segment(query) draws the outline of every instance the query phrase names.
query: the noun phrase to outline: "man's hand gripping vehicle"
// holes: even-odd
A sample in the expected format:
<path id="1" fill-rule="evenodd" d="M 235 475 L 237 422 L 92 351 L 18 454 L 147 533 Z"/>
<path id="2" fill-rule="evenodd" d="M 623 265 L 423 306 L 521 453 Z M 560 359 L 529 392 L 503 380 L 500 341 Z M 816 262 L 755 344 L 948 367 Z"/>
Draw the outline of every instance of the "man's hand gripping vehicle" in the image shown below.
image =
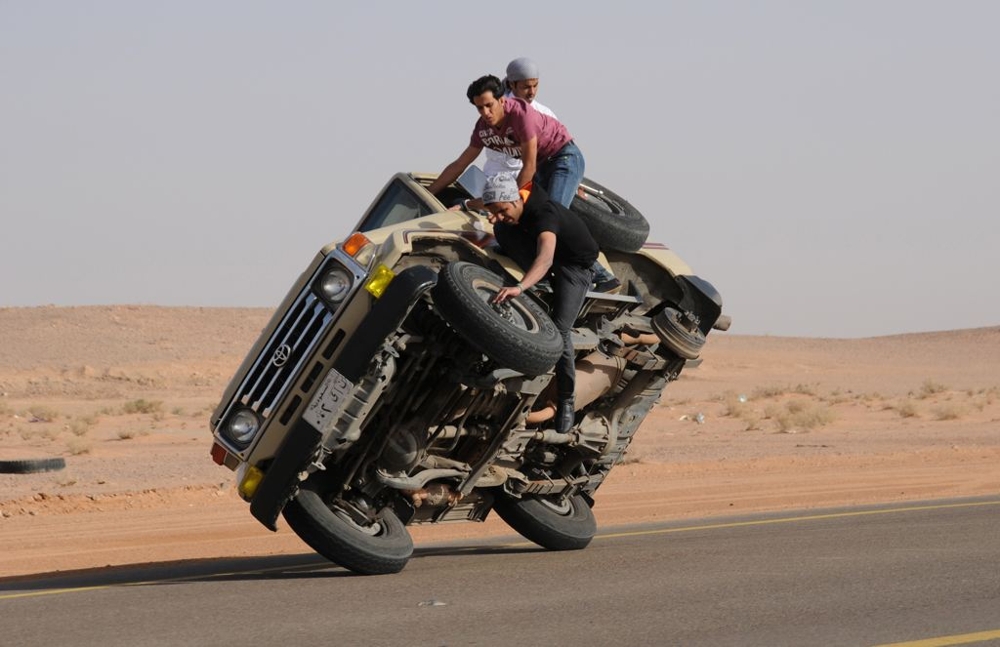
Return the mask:
<path id="1" fill-rule="evenodd" d="M 323 248 L 295 283 L 233 377 L 211 419 L 214 461 L 236 471 L 238 491 L 260 523 L 275 531 L 279 515 L 315 551 L 356 573 L 379 574 L 401 571 L 414 549 L 406 525 L 483 520 L 493 511 L 524 537 L 550 550 L 584 549 L 595 534 L 594 495 L 614 465 L 621 461 L 640 423 L 687 362 L 697 359 L 710 329 L 728 327 L 717 291 L 665 246 L 645 243 L 649 225 L 620 197 L 586 179 L 573 208 L 587 221 L 602 248 L 602 259 L 626 287 L 619 295 L 589 292 L 572 334 L 577 358 L 576 424 L 568 434 L 554 432 L 554 367 L 562 341 L 547 312 L 549 294 L 542 288 L 497 306 L 490 300 L 503 285 L 514 285 L 524 272 L 492 245 L 492 226 L 479 214 L 448 208 L 474 196 L 467 176 L 435 197 L 426 190 L 434 176 L 399 173 L 391 179 L 347 239 Z"/>

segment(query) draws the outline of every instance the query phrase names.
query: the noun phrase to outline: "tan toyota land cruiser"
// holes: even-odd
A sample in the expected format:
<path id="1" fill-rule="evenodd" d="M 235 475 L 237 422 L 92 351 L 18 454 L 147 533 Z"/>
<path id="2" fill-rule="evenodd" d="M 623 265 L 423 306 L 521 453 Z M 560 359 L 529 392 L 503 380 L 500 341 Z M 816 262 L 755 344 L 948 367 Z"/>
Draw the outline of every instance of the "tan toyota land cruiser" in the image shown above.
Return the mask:
<path id="1" fill-rule="evenodd" d="M 601 261 L 619 278 L 624 288 L 617 294 L 589 292 L 573 332 L 577 361 L 576 423 L 569 433 L 557 433 L 550 424 L 554 417 L 552 369 L 561 351 L 560 337 L 547 313 L 549 294 L 542 288 L 496 306 L 490 299 L 504 285 L 514 284 L 524 273 L 494 245 L 491 225 L 480 214 L 449 208 L 477 195 L 480 177 L 475 168 L 435 198 L 426 189 L 434 175 L 395 174 L 346 238 L 322 248 L 291 288 L 232 379 L 211 418 L 213 460 L 236 472 L 237 489 L 255 518 L 274 531 L 280 515 L 318 553 L 357 573 L 395 573 L 404 567 L 414 548 L 406 525 L 483 520 L 494 510 L 517 532 L 549 550 L 583 549 L 595 535 L 594 495 L 613 466 L 621 461 L 636 430 L 665 387 L 698 357 L 710 329 L 728 327 L 718 292 L 664 245 L 646 242 L 648 223 L 628 202 L 586 178 L 572 207 L 587 223 L 602 249 Z"/>

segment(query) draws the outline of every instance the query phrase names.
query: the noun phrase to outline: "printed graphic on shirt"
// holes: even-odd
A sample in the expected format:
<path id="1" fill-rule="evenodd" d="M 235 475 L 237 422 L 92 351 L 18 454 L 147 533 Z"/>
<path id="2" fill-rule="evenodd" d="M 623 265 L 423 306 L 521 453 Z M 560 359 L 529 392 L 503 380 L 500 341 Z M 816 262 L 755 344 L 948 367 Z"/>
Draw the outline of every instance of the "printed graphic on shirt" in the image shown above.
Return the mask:
<path id="1" fill-rule="evenodd" d="M 482 129 L 477 132 L 477 136 L 484 147 L 500 152 L 510 157 L 521 158 L 521 150 L 520 145 L 513 137 L 514 133 L 513 129 L 508 127 L 502 135 L 491 128 Z"/>

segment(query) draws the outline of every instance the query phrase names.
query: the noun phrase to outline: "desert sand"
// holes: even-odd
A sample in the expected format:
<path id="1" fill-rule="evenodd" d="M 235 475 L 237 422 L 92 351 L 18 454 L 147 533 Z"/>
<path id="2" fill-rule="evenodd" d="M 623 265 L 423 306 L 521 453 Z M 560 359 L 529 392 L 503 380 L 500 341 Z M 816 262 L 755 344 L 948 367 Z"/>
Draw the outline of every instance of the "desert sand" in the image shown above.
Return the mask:
<path id="1" fill-rule="evenodd" d="M 150 306 L 0 308 L 0 460 L 64 457 L 66 469 L 33 474 L 0 474 L 0 578 L 153 562 L 311 552 L 284 526 L 275 534 L 259 525 L 235 493 L 232 472 L 211 462 L 208 418 L 229 378 L 269 316 L 267 309 L 169 308 Z M 740 335 L 738 312 L 731 332 L 711 335 L 700 366 L 684 371 L 645 421 L 627 457 L 597 494 L 596 514 L 600 526 L 767 511 L 998 494 L 1000 482 L 1000 327 L 852 339 L 807 339 Z M 416 543 L 511 533 L 492 516 L 486 523 L 413 528 Z"/>

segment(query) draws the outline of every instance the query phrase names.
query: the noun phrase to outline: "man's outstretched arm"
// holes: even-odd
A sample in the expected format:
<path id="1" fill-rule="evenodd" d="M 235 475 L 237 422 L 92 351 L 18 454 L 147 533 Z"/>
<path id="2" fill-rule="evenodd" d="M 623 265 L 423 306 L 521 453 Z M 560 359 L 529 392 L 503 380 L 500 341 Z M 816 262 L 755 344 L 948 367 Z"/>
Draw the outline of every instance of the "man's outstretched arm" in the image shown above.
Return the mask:
<path id="1" fill-rule="evenodd" d="M 538 236 L 536 256 L 531 266 L 526 272 L 521 282 L 516 286 L 502 288 L 494 298 L 494 302 L 500 303 L 510 298 L 520 295 L 528 288 L 545 278 L 553 264 L 557 238 L 553 232 L 543 231 Z"/>

